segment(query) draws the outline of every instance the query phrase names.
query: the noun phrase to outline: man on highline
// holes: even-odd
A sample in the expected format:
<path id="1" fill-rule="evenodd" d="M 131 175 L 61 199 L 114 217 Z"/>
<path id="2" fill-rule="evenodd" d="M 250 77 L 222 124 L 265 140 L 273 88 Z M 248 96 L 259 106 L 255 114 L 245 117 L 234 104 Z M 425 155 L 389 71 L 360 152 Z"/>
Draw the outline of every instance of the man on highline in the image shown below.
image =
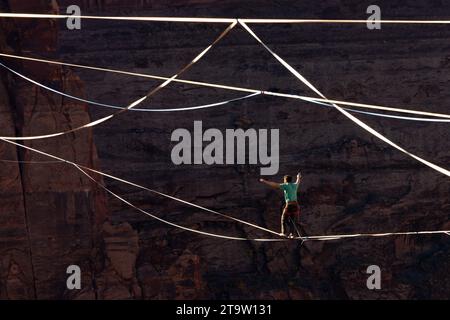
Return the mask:
<path id="1" fill-rule="evenodd" d="M 297 234 L 297 236 L 301 236 L 299 232 L 300 229 L 299 224 L 300 209 L 299 205 L 297 201 L 297 192 L 301 179 L 301 174 L 298 172 L 296 181 L 292 183 L 292 176 L 288 175 L 284 176 L 284 182 L 280 184 L 263 179 L 259 181 L 275 189 L 279 190 L 283 190 L 286 204 L 285 205 L 281 217 L 281 231 L 280 235 L 285 236 L 294 237 L 294 234 Z M 286 234 L 288 224 L 290 227 L 290 234 Z"/>

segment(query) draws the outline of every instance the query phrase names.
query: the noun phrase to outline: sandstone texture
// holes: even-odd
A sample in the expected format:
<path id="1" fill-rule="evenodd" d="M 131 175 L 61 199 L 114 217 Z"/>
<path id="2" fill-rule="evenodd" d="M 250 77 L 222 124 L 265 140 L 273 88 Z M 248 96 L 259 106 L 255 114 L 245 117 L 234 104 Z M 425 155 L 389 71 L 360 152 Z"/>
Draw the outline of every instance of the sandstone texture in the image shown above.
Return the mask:
<path id="1" fill-rule="evenodd" d="M 205 237 L 163 225 L 108 195 L 67 164 L 34 164 L 0 163 L 0 299 L 430 299 L 447 299 L 450 294 L 450 237 L 441 235 L 418 237 L 409 236 L 306 243 L 262 243 L 230 241 Z M 178 113 L 152 113 L 128 112 L 92 129 L 51 139 L 26 142 L 30 146 L 271 229 L 278 230 L 282 195 L 259 184 L 259 167 L 247 165 L 174 165 L 171 160 L 171 133 L 178 128 L 193 129 L 193 121 L 202 119 L 204 128 L 280 129 L 280 171 L 274 180 L 301 170 L 304 178 L 300 192 L 303 230 L 309 235 L 432 230 L 450 229 L 450 180 L 379 141 L 335 110 L 289 99 L 261 96 L 218 108 Z M 365 25 L 252 25 L 258 35 L 329 98 L 448 113 L 450 66 L 448 25 L 383 25 L 381 30 L 368 30 Z M 62 20 L 0 20 L 0 49 L 5 52 L 170 77 L 210 44 L 227 25 L 109 21 L 82 21 L 82 30 L 68 30 Z M 365 19 L 369 1 L 218 1 L 214 0 L 138 1 L 41 1 L 34 4 L 21 0 L 0 1 L 2 9 L 14 12 L 64 12 L 67 5 L 79 4 L 83 14 L 102 15 L 240 17 L 259 18 L 320 18 Z M 315 95 L 287 71 L 243 29 L 237 27 L 181 78 L 311 96 Z M 2 69 L 0 87 L 1 136 L 45 134 L 72 128 L 109 114 L 114 110 L 90 106 L 42 90 Z M 1 62 L 58 90 L 99 102 L 125 106 L 161 83 L 156 80 L 1 58 Z M 105 178 L 107 187 L 137 206 L 167 220 L 194 229 L 226 235 L 256 238 L 272 236 L 214 215 Z M 450 169 L 450 133 L 447 124 L 403 121 L 358 115 L 361 119 L 412 153 Z M 231 99 L 244 93 L 172 83 L 141 106 L 155 108 L 187 107 Z M 378 1 L 384 19 L 450 19 L 450 6 L 443 1 Z M 37 161 L 49 159 L 0 143 L 0 159 Z M 77 263 L 83 271 L 83 290 L 65 290 L 66 266 Z M 378 265 L 382 271 L 382 290 L 367 290 L 367 266 Z"/>

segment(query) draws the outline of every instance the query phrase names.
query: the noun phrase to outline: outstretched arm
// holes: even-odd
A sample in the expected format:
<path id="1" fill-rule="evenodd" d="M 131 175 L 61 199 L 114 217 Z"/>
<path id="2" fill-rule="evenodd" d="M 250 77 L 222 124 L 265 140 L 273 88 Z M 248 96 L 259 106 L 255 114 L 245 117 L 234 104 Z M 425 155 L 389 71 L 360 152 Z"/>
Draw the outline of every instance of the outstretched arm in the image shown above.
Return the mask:
<path id="1" fill-rule="evenodd" d="M 301 178 L 301 174 L 300 171 L 297 175 L 297 179 L 295 183 L 298 185 L 300 184 L 302 177 Z"/>
<path id="2" fill-rule="evenodd" d="M 259 181 L 275 189 L 279 189 L 280 187 L 281 186 L 277 183 L 269 181 L 264 179 L 260 179 Z"/>

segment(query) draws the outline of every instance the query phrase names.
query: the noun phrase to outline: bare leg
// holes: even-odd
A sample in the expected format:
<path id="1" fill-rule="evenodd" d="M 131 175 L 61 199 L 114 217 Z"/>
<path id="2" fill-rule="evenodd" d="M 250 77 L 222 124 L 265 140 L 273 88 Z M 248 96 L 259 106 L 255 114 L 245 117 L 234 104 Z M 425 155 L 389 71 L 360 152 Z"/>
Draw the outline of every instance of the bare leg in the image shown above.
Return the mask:
<path id="1" fill-rule="evenodd" d="M 281 233 L 284 235 L 286 235 L 285 232 L 287 228 L 286 228 L 288 224 L 287 210 L 287 206 L 285 206 L 282 213 L 281 218 Z"/>
<path id="2" fill-rule="evenodd" d="M 301 227 L 300 222 L 300 207 L 297 202 L 297 207 L 296 212 L 294 218 L 294 225 L 299 237 L 301 237 L 305 234 L 304 233 Z"/>
<path id="3" fill-rule="evenodd" d="M 294 234 L 299 237 L 303 236 L 302 235 L 300 231 L 300 226 L 298 222 L 298 217 L 296 214 L 295 216 L 290 218 L 291 226 L 292 234 Z"/>

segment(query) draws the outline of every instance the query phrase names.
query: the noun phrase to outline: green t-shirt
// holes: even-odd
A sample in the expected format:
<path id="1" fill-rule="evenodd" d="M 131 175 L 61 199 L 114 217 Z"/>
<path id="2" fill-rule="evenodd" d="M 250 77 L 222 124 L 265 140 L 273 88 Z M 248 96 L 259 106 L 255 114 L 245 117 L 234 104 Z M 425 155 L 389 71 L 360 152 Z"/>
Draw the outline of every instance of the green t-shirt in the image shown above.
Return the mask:
<path id="1" fill-rule="evenodd" d="M 295 183 L 283 183 L 279 185 L 282 191 L 283 190 L 286 203 L 289 202 L 297 201 L 297 193 L 298 185 Z"/>

